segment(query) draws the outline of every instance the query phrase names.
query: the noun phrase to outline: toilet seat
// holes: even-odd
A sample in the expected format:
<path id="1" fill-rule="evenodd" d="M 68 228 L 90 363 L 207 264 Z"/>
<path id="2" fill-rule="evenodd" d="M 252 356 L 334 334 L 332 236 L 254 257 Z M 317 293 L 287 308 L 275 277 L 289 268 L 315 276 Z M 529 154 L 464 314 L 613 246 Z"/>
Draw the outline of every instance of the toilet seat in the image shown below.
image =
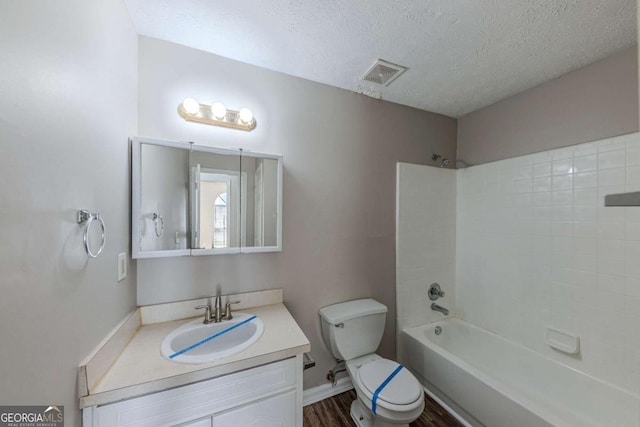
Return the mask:
<path id="1" fill-rule="evenodd" d="M 423 391 L 420 384 L 410 371 L 403 367 L 397 374 L 379 393 L 376 403 L 378 407 L 383 407 L 390 410 L 399 412 L 410 411 L 422 405 L 424 400 Z M 371 402 L 374 394 L 377 389 L 383 382 L 399 365 L 396 361 L 380 358 L 363 364 L 357 371 L 357 380 L 359 391 L 363 394 L 367 401 Z"/>

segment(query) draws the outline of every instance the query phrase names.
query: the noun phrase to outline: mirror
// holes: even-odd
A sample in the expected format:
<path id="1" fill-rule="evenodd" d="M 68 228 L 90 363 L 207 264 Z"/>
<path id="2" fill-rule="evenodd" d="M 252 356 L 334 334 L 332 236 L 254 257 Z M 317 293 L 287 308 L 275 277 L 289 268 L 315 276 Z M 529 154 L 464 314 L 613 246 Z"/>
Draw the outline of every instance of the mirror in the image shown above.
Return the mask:
<path id="1" fill-rule="evenodd" d="M 245 214 L 241 211 L 241 198 L 246 198 L 246 180 L 241 179 L 239 153 L 222 153 L 209 150 L 205 147 L 193 147 L 190 160 L 191 192 L 191 220 L 193 225 L 192 236 L 192 247 L 194 254 L 202 255 L 216 253 L 237 253 L 241 245 L 241 236 L 244 232 L 243 227 Z"/>
<path id="2" fill-rule="evenodd" d="M 278 246 L 278 207 L 279 203 L 278 180 L 278 160 L 274 158 L 267 158 L 259 155 L 243 154 L 241 169 L 243 178 L 247 184 L 246 196 L 241 199 L 244 218 L 245 230 L 242 237 L 243 246 L 257 248 Z"/>
<path id="3" fill-rule="evenodd" d="M 137 207 L 132 224 L 132 253 L 164 253 L 168 256 L 188 255 L 190 247 L 189 217 L 187 208 L 189 177 L 189 144 L 159 144 L 149 141 L 134 144 L 132 152 L 134 153 L 133 174 L 137 175 L 132 190 L 133 206 Z"/>
<path id="4" fill-rule="evenodd" d="M 132 258 L 263 252 L 281 251 L 282 165 L 282 156 L 251 153 L 240 150 L 231 150 L 200 146 L 195 144 L 139 138 L 132 139 Z"/>

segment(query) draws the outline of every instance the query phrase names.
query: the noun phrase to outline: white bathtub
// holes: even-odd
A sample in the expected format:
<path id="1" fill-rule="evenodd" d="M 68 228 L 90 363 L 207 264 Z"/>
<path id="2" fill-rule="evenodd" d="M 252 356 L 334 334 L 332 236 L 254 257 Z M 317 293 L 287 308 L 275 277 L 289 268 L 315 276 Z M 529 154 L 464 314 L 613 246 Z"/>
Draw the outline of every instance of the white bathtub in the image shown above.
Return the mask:
<path id="1" fill-rule="evenodd" d="M 637 396 L 612 386 L 553 361 L 529 349 L 490 332 L 457 319 L 449 319 L 443 321 L 404 330 L 402 339 L 404 362 L 423 382 L 425 386 L 445 401 L 463 411 L 463 417 L 472 425 L 483 425 L 493 427 L 563 426 L 587 427 L 596 426 L 629 426 L 638 427 L 640 423 L 640 402 Z M 438 337 L 434 331 L 436 326 L 442 327 L 442 332 Z"/>

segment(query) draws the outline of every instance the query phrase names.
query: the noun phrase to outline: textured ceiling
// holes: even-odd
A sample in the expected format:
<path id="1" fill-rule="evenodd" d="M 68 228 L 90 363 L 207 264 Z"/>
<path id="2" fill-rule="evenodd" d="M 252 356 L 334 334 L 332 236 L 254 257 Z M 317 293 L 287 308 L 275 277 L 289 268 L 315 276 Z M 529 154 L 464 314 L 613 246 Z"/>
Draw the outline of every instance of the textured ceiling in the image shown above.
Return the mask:
<path id="1" fill-rule="evenodd" d="M 257 0 L 231 1 L 195 0 L 124 0 L 139 34 L 170 41 L 269 69 L 426 110 L 457 117 L 491 104 L 609 55 L 636 42 L 636 0 L 630 0 Z M 405 66 L 409 69 L 389 86 L 382 88 L 360 82 L 360 76 L 379 58 Z"/>

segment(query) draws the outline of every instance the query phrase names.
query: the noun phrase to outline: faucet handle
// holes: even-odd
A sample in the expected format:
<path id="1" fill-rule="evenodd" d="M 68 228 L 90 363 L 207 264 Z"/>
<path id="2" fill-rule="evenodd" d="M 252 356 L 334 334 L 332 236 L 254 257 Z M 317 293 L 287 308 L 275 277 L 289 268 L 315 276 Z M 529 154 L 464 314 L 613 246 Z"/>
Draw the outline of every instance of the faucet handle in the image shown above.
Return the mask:
<path id="1" fill-rule="evenodd" d="M 238 300 L 236 301 L 231 301 L 226 303 L 225 308 L 225 312 L 223 318 L 223 320 L 231 320 L 233 317 L 231 313 L 231 305 L 240 303 L 240 301 Z"/>
<path id="2" fill-rule="evenodd" d="M 428 291 L 428 295 L 430 300 L 433 301 L 437 300 L 437 299 L 445 296 L 445 294 L 443 290 L 442 292 L 440 285 L 437 283 L 432 283 L 429 288 Z"/>
<path id="3" fill-rule="evenodd" d="M 211 322 L 211 307 L 208 305 L 197 305 L 199 306 L 195 306 L 194 309 L 205 309 L 205 318 L 203 322 L 205 324 L 207 324 Z"/>

